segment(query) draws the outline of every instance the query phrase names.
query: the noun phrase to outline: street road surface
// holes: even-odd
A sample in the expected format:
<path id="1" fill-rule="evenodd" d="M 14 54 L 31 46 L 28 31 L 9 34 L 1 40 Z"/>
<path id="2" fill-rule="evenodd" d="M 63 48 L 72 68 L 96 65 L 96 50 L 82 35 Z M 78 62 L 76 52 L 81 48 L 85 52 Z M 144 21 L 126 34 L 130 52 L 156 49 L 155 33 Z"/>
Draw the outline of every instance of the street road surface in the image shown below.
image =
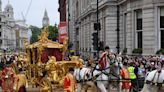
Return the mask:
<path id="1" fill-rule="evenodd" d="M 27 90 L 27 92 L 39 92 L 39 88 L 35 88 L 29 87 Z M 64 92 L 62 88 L 53 88 L 54 91 L 52 92 Z M 112 90 L 111 88 L 110 92 L 117 92 L 117 90 Z M 2 92 L 1 88 L 0 87 L 0 92 Z M 86 92 L 90 92 L 92 91 L 88 91 Z"/>
<path id="2" fill-rule="evenodd" d="M 27 90 L 27 92 L 39 92 L 39 88 L 35 88 L 29 87 Z M 57 90 L 57 88 L 53 88 L 54 92 L 64 92 L 62 88 L 58 88 Z M 2 89 L 0 87 L 0 92 L 2 92 Z"/>

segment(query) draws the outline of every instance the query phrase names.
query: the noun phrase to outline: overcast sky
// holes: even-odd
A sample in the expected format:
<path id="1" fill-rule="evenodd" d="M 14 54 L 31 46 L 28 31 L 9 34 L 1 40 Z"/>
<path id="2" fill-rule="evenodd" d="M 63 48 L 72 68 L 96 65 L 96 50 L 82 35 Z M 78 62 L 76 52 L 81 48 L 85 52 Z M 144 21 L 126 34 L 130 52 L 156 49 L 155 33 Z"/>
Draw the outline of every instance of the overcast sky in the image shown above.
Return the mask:
<path id="1" fill-rule="evenodd" d="M 47 9 L 48 15 L 50 19 L 50 24 L 53 25 L 56 23 L 58 24 L 59 22 L 58 4 L 58 0 L 32 0 L 32 3 L 29 11 L 27 15 L 26 20 L 27 20 L 26 23 L 30 25 L 34 25 L 40 27 L 42 27 L 42 19 L 44 14 L 44 10 Z M 31 0 L 9 0 L 9 2 L 13 7 L 14 9 L 14 13 L 15 19 L 23 19 L 21 12 L 23 12 L 24 16 L 26 13 Z M 2 2 L 2 8 L 4 11 L 4 7 L 7 5 L 8 1 L 8 0 L 1 0 Z"/>

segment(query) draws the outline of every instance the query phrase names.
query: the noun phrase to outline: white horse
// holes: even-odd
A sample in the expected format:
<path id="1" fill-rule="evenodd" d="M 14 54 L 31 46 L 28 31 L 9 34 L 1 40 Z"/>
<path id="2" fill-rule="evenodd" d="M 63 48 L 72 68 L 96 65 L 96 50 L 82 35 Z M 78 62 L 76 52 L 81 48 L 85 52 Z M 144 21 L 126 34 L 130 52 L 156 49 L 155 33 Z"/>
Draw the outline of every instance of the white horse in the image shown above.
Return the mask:
<path id="1" fill-rule="evenodd" d="M 77 81 L 78 80 L 86 80 L 91 79 L 96 81 L 97 85 L 97 86 L 100 90 L 102 92 L 107 92 L 107 89 L 105 88 L 108 88 L 109 82 L 108 82 L 110 78 L 110 77 L 112 78 L 116 78 L 116 76 L 115 76 L 111 77 L 110 72 L 110 70 L 112 67 L 114 71 L 112 72 L 116 74 L 113 75 L 119 75 L 119 64 L 122 62 L 119 62 L 123 59 L 119 57 L 114 57 L 114 59 L 109 62 L 107 61 L 103 62 L 107 64 L 106 65 L 104 69 L 102 70 L 101 71 L 99 65 L 96 65 L 96 68 L 93 70 L 92 70 L 89 68 L 81 68 L 81 69 L 79 68 L 75 70 L 74 75 Z M 94 85 L 90 85 L 93 86 L 94 89 Z M 112 64 L 112 65 L 110 64 L 111 62 Z"/>
<path id="2" fill-rule="evenodd" d="M 99 65 L 96 66 L 96 69 L 96 70 L 93 71 L 93 76 L 95 76 L 99 75 L 96 80 L 97 81 L 96 84 L 97 82 L 97 87 L 99 88 L 101 92 L 107 92 L 107 89 L 105 88 L 109 88 L 110 91 L 109 85 L 109 81 L 116 80 L 119 78 L 120 78 L 120 73 L 119 75 L 120 71 L 120 66 L 122 66 L 122 61 L 121 63 L 122 59 L 122 58 L 118 56 L 117 57 L 113 56 L 113 59 L 108 62 L 107 60 L 106 62 L 106 66 L 104 70 L 101 70 L 103 71 L 97 70 L 98 68 L 99 70 Z M 118 91 L 120 89 L 120 85 L 117 85 L 118 89 L 119 87 Z"/>
<path id="3" fill-rule="evenodd" d="M 162 86 L 163 82 L 164 82 L 164 70 L 161 70 L 160 74 L 158 71 L 159 70 L 155 70 L 153 71 L 152 71 L 149 73 L 148 74 L 146 78 L 145 79 L 146 84 L 145 82 L 144 87 L 141 92 L 164 92 L 164 86 Z M 157 84 L 159 84 L 157 83 L 161 84 L 161 86 L 156 85 Z M 151 84 L 154 83 L 155 85 Z"/>
<path id="4" fill-rule="evenodd" d="M 92 81 L 88 81 L 88 79 L 92 79 L 91 74 L 92 73 L 90 68 L 88 68 L 82 67 L 84 68 L 79 68 L 74 71 L 74 76 L 77 81 L 77 92 L 84 92 L 82 91 L 86 92 L 87 89 L 88 91 L 88 86 L 90 86 L 92 90 L 92 92 L 96 92 L 97 91 L 96 87 Z M 85 87 L 84 85 L 85 83 Z"/>

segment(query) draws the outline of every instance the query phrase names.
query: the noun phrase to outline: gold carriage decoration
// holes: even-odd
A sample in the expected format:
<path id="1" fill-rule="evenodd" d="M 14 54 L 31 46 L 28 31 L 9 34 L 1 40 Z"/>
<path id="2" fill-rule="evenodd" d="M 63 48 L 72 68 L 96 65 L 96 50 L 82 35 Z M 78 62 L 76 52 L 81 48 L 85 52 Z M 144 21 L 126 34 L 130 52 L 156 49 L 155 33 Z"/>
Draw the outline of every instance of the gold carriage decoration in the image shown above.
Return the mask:
<path id="1" fill-rule="evenodd" d="M 82 60 L 77 57 L 78 56 L 73 56 L 71 59 L 71 61 L 65 61 L 64 58 L 64 53 L 66 52 L 68 44 L 68 39 L 67 37 L 63 43 L 64 44 L 61 44 L 57 42 L 52 41 L 48 39 L 49 32 L 48 31 L 48 27 L 45 27 L 39 37 L 39 41 L 32 44 L 28 44 L 26 40 L 25 45 L 25 49 L 27 54 L 27 58 L 21 61 L 24 63 L 23 66 L 25 70 L 25 73 L 27 77 L 30 81 L 32 86 L 38 86 L 40 87 L 40 91 L 48 92 L 52 92 L 52 83 L 56 86 L 62 86 L 63 84 L 63 78 L 68 71 L 69 68 L 71 67 L 75 68 L 76 67 L 80 64 L 82 64 L 80 61 Z"/>

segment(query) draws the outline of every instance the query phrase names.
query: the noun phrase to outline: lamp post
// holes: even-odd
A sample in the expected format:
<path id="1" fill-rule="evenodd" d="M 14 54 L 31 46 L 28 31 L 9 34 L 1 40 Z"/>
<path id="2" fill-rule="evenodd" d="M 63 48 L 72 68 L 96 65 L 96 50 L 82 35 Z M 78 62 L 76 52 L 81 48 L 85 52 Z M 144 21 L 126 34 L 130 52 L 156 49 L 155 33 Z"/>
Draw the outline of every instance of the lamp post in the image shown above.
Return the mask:
<path id="1" fill-rule="evenodd" d="M 99 8 L 98 3 L 99 5 L 99 0 L 97 0 L 97 36 L 98 34 L 97 38 L 98 36 L 97 44 L 98 42 L 97 47 L 98 47 L 97 50 L 97 59 L 99 59 L 99 28 L 100 30 L 99 25 Z"/>
<path id="2" fill-rule="evenodd" d="M 118 55 L 120 51 L 120 33 L 119 30 L 120 32 L 119 26 L 120 28 L 120 24 L 119 21 L 120 23 L 120 18 L 119 13 L 120 15 L 119 6 L 118 4 L 117 7 L 117 30 L 116 28 L 117 34 L 117 48 L 116 46 Z"/>

